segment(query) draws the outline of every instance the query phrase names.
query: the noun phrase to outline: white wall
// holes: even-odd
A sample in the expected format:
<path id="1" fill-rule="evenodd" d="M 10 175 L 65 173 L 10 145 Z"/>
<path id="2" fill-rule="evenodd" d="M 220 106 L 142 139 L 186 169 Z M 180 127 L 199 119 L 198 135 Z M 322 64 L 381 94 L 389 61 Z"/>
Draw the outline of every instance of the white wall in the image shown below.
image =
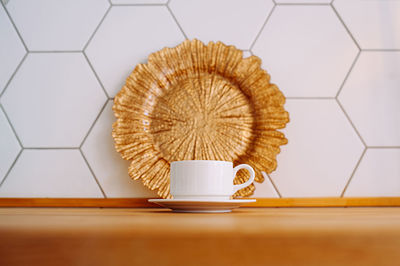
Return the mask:
<path id="1" fill-rule="evenodd" d="M 289 141 L 278 157 L 278 169 L 257 186 L 255 197 L 400 196 L 400 1 L 358 0 L 297 0 L 170 0 L 102 0 L 2 0 L 0 13 L 0 197 L 151 197 L 156 195 L 145 189 L 140 182 L 130 180 L 127 174 L 128 162 L 122 160 L 114 148 L 110 131 L 114 118 L 111 108 L 113 98 L 134 66 L 140 62 L 145 62 L 147 55 L 166 46 L 175 46 L 187 38 L 197 38 L 205 42 L 220 40 L 244 50 L 246 55 L 257 54 L 263 61 L 263 66 L 287 98 L 286 109 L 290 112 L 291 121 L 284 131 Z"/>

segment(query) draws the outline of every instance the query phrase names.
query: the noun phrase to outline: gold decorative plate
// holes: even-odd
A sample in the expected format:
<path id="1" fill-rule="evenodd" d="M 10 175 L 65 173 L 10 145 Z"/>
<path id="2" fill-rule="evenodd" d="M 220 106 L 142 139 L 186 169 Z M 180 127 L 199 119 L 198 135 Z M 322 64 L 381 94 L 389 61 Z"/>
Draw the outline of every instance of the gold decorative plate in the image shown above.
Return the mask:
<path id="1" fill-rule="evenodd" d="M 270 83 L 270 77 L 265 70 L 261 69 L 261 60 L 255 56 L 244 58 L 242 51 L 219 42 L 206 45 L 198 40 L 187 40 L 173 48 L 165 48 L 150 55 L 146 64 L 138 64 L 127 79 L 125 84 L 114 100 L 113 109 L 117 120 L 113 125 L 113 135 L 116 149 L 127 160 L 132 160 L 128 174 L 134 179 L 141 179 L 144 185 L 152 190 L 156 190 L 161 197 L 170 199 L 169 184 L 170 162 L 180 160 L 215 160 L 232 161 L 235 165 L 243 163 L 251 164 L 256 172 L 255 182 L 263 182 L 261 171 L 270 173 L 277 168 L 276 156 L 280 151 L 280 146 L 287 143 L 285 135 L 277 130 L 285 127 L 290 118 L 284 108 L 285 98 L 276 85 Z M 234 196 L 250 196 L 256 189 L 253 184 L 237 192 Z M 247 180 L 247 173 L 240 171 L 234 181 L 235 185 Z"/>

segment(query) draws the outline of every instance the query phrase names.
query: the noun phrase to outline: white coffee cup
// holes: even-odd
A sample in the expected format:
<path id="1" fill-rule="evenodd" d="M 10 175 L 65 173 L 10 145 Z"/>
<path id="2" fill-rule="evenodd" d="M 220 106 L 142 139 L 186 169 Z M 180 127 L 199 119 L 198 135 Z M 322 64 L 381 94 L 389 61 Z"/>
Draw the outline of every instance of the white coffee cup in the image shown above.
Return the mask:
<path id="1" fill-rule="evenodd" d="M 255 173 L 252 167 L 246 164 L 239 165 L 233 168 L 233 162 L 206 160 L 188 160 L 186 161 L 176 161 L 171 163 L 170 182 L 170 192 L 174 199 L 190 199 L 213 200 L 228 200 L 237 191 L 250 185 L 254 181 Z M 251 177 L 245 183 L 237 185 L 232 184 L 236 173 L 241 169 L 245 169 L 249 171 Z"/>

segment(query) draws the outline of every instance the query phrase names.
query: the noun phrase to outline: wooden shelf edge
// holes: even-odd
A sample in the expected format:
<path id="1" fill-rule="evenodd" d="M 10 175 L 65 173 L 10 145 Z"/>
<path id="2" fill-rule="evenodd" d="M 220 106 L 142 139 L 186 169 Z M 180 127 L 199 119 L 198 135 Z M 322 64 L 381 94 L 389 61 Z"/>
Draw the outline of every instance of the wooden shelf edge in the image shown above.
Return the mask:
<path id="1" fill-rule="evenodd" d="M 361 197 L 345 198 L 334 197 L 330 198 L 257 198 L 257 202 L 251 203 L 245 206 L 252 207 L 396 207 L 400 206 L 400 197 Z"/>
<path id="2" fill-rule="evenodd" d="M 147 198 L 0 198 L 0 207 L 93 207 L 138 208 L 150 208 L 159 207 L 157 204 L 149 203 Z M 256 198 L 257 202 L 246 204 L 245 207 L 400 207 L 400 197 L 377 197 L 355 198 L 336 198 Z"/>

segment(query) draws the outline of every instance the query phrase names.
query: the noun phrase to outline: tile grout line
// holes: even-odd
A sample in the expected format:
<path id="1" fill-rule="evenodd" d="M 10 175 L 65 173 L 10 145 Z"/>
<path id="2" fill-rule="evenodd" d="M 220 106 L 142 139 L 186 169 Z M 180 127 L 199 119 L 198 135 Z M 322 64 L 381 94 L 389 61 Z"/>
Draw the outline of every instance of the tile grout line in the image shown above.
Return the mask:
<path id="1" fill-rule="evenodd" d="M 345 193 L 353 178 L 361 162 L 364 157 L 365 154 L 368 148 L 364 147 L 364 149 L 355 167 L 352 172 L 350 177 L 347 182 L 340 196 L 342 198 L 343 198 Z"/>
<path id="2" fill-rule="evenodd" d="M 20 150 L 10 167 L 4 176 L 0 183 L 0 187 L 1 187 L 7 178 L 9 174 L 13 168 L 20 156 L 24 150 L 24 148 L 20 139 L 11 121 L 2 104 L 0 102 L 0 108 L 1 110 L 4 114 L 6 118 L 8 123 L 9 123 L 10 127 L 13 132 L 16 139 L 20 147 Z M 28 53 L 27 52 L 24 58 L 25 59 Z M 5 88 L 3 92 L 7 89 Z M 14 74 L 15 74 L 17 70 L 16 70 Z"/>
<path id="3" fill-rule="evenodd" d="M 357 129 L 350 117 L 341 103 L 339 99 L 339 96 L 343 89 L 354 68 L 358 61 L 362 51 L 356 42 L 355 43 L 359 50 L 357 54 L 344 79 L 337 93 L 336 94 L 335 99 L 340 108 L 348 121 L 359 138 L 363 145 L 365 150 L 367 147 L 367 145 L 365 141 L 362 137 L 360 133 Z M 347 185 L 341 195 L 342 198 L 347 188 L 348 184 Z M 352 177 L 351 175 L 349 183 Z"/>
<path id="4" fill-rule="evenodd" d="M 252 48 L 253 49 L 255 44 L 258 40 L 265 28 L 267 23 L 272 15 L 277 5 L 274 1 L 274 5 L 271 10 L 267 16 L 267 17 L 264 22 L 257 34 L 255 38 L 248 49 L 253 54 Z"/>
<path id="5" fill-rule="evenodd" d="M 334 8 L 333 1 L 328 5 L 332 8 L 332 9 L 336 15 L 340 22 L 341 22 L 345 29 L 348 33 L 360 51 L 362 50 L 360 46 L 349 29 L 342 18 L 339 14 L 335 7 Z"/>
<path id="6" fill-rule="evenodd" d="M 86 157 L 83 152 L 82 148 L 86 140 L 90 134 L 98 120 L 104 111 L 109 101 L 109 99 L 107 99 L 103 105 L 95 119 L 91 125 L 88 131 L 82 141 L 78 149 L 80 149 L 79 150 L 89 169 L 98 186 L 102 193 L 104 198 L 107 198 L 106 194 L 97 178 Z"/>
<path id="7" fill-rule="evenodd" d="M 12 21 L 11 17 L 6 8 L 4 3 L 1 0 L 1 4 L 5 11 L 12 25 L 25 49 L 25 53 L 23 57 L 13 72 L 0 94 L 0 99 L 4 93 L 11 82 L 11 81 L 24 61 L 27 56 L 28 52 L 27 48 L 13 21 Z M 23 148 L 20 140 L 14 128 L 10 122 L 11 122 L 4 108 L 0 102 L 0 108 L 4 114 L 11 129 L 20 147 L 20 149 L 17 155 L 8 169 L 4 176 L 0 182 L 0 187 L 1 187 L 7 178 L 9 174 L 13 168 L 21 154 L 23 150 Z"/>
<path id="8" fill-rule="evenodd" d="M 263 171 L 261 172 L 264 178 L 269 180 L 273 187 L 280 199 L 281 197 L 282 199 L 282 196 L 273 180 L 272 179 L 266 172 Z"/>
<path id="9" fill-rule="evenodd" d="M 105 88 L 98 75 L 91 63 L 85 52 L 83 51 L 82 53 L 86 60 L 90 68 L 95 76 L 101 87 L 107 99 L 111 98 L 110 97 L 105 89 Z"/>
<path id="10" fill-rule="evenodd" d="M 22 153 L 24 150 L 24 148 L 21 148 L 14 160 L 12 164 L 10 166 L 0 183 L 0 188 L 1 188 L 3 184 L 6 180 L 10 173 L 14 167 L 14 166 Z"/>
<path id="11" fill-rule="evenodd" d="M 109 96 L 100 78 L 90 61 L 86 53 L 86 50 L 89 44 L 92 40 L 93 38 L 96 34 L 100 27 L 103 23 L 108 14 L 111 10 L 112 9 L 112 5 L 110 5 L 106 11 L 104 15 L 97 26 L 92 34 L 89 38 L 87 42 L 83 48 L 82 53 L 86 60 L 89 66 L 94 74 L 102 89 L 104 94 L 105 94 L 106 98 L 110 98 L 110 94 Z"/>
<path id="12" fill-rule="evenodd" d="M 95 35 L 100 27 L 103 23 L 103 22 L 110 11 L 112 7 L 112 4 L 110 4 L 110 5 L 101 19 L 91 35 L 90 36 L 88 40 L 84 46 L 82 50 L 82 51 L 84 54 L 89 44 L 92 40 Z"/>
<path id="13" fill-rule="evenodd" d="M 20 40 L 24 47 L 26 52 L 29 52 L 29 49 L 28 49 L 26 44 L 22 37 L 11 16 L 8 11 L 8 10 L 4 4 L 3 1 L 0 1 L 3 8 L 4 8 L 5 12 L 7 15 L 9 19 L 9 20 L 13 26 Z"/>
<path id="14" fill-rule="evenodd" d="M 344 77 L 343 81 L 336 94 L 335 98 L 338 99 L 339 95 L 341 92 L 348 79 L 354 68 L 354 67 L 356 64 L 357 63 L 362 51 L 360 50 L 359 50 L 356 56 L 353 61 L 353 62 L 348 71 L 345 77 Z"/>
<path id="15" fill-rule="evenodd" d="M 353 178 L 353 177 L 357 170 L 359 165 L 361 162 L 368 148 L 366 143 L 357 129 L 349 116 L 342 105 L 339 99 L 339 96 L 348 79 L 356 64 L 357 63 L 362 51 L 360 47 L 356 41 L 355 42 L 354 38 L 348 30 L 344 23 L 341 19 L 337 12 L 332 5 L 331 5 L 337 15 L 342 22 L 348 32 L 355 43 L 359 50 L 357 55 L 354 60 L 337 93 L 335 99 L 340 108 L 347 119 L 356 133 L 362 143 L 364 147 L 364 149 L 356 165 L 341 194 L 340 197 L 344 197 L 345 193 Z"/>
<path id="16" fill-rule="evenodd" d="M 0 94 L 0 98 L 1 98 L 11 82 L 14 78 L 14 77 L 20 68 L 27 57 L 29 53 L 30 52 L 25 52 L 25 54 L 17 66 L 12 74 L 4 87 L 2 92 Z"/>
<path id="17" fill-rule="evenodd" d="M 188 37 L 184 31 L 182 27 L 179 23 L 175 15 L 169 5 L 170 0 L 169 2 L 168 0 L 168 3 L 165 5 L 170 14 L 178 27 L 183 35 L 184 38 L 187 39 L 188 39 Z"/>
<path id="18" fill-rule="evenodd" d="M 108 99 L 107 99 L 101 108 L 98 114 L 93 122 L 90 127 L 83 139 L 79 147 L 79 149 L 81 149 L 88 136 L 89 136 L 93 128 L 102 114 L 104 112 L 105 108 L 110 100 Z"/>
<path id="19" fill-rule="evenodd" d="M 86 158 L 82 150 L 80 148 L 78 149 L 86 164 L 92 175 L 100 190 L 104 198 L 108 198 L 107 197 L 102 187 L 95 174 Z"/>
<path id="20" fill-rule="evenodd" d="M 20 146 L 20 148 L 24 148 L 24 145 L 23 147 L 22 142 L 15 129 L 12 123 L 11 122 L 11 121 L 2 104 L 0 102 L 0 108 L 1 110 L 4 114 L 14 134 Z"/>
<path id="21" fill-rule="evenodd" d="M 342 111 L 349 122 L 353 128 L 353 129 L 356 133 L 364 146 L 365 147 L 367 147 L 367 144 L 366 143 L 357 129 L 347 113 L 342 105 L 338 99 L 336 97 L 336 101 Z"/>

